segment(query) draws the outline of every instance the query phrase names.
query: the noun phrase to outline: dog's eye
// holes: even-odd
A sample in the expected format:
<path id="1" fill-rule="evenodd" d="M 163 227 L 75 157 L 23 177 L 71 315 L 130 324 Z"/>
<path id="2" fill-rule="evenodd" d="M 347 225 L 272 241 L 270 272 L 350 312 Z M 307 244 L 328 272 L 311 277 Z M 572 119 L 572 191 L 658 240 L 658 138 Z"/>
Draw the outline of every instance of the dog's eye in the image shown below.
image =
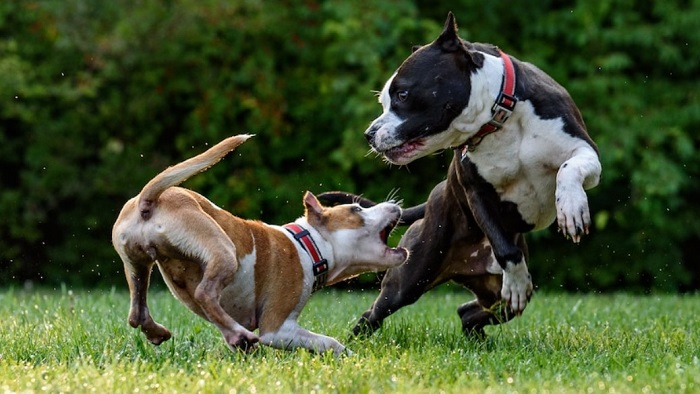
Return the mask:
<path id="1" fill-rule="evenodd" d="M 402 102 L 406 100 L 408 96 L 408 91 L 402 90 L 404 91 L 399 91 L 397 94 L 397 98 Z"/>
<path id="2" fill-rule="evenodd" d="M 351 208 L 351 212 L 358 212 L 362 211 L 362 208 L 360 206 L 354 205 Z"/>

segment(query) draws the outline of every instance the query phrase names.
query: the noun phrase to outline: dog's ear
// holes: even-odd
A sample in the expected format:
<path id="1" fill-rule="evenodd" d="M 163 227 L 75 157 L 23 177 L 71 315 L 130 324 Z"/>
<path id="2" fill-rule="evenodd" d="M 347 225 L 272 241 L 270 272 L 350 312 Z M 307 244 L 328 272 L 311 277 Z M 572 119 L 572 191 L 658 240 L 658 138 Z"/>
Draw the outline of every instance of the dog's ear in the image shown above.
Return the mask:
<path id="1" fill-rule="evenodd" d="M 424 46 L 421 45 L 414 45 L 412 48 L 412 53 L 416 52 L 418 50 Z"/>
<path id="2" fill-rule="evenodd" d="M 323 207 L 314 194 L 309 191 L 307 191 L 304 196 L 305 216 L 309 221 L 313 221 L 320 220 L 323 212 Z"/>
<path id="3" fill-rule="evenodd" d="M 469 50 L 458 36 L 458 28 L 454 14 L 450 11 L 445 22 L 443 31 L 434 43 L 443 51 L 450 53 L 460 51 L 464 52 L 466 58 L 472 62 L 476 68 L 481 68 L 483 65 L 483 55 L 475 51 Z"/>
<path id="4" fill-rule="evenodd" d="M 459 37 L 457 33 L 458 29 L 455 18 L 452 12 L 450 11 L 445 22 L 444 28 L 442 32 L 435 42 L 443 51 L 448 52 L 455 52 L 459 50 L 464 50 L 464 48 Z"/>
<path id="5" fill-rule="evenodd" d="M 466 51 L 466 56 L 469 58 L 476 68 L 481 68 L 483 65 L 484 59 L 484 55 L 481 53 L 475 50 L 469 48 L 469 44 L 467 42 Z"/>

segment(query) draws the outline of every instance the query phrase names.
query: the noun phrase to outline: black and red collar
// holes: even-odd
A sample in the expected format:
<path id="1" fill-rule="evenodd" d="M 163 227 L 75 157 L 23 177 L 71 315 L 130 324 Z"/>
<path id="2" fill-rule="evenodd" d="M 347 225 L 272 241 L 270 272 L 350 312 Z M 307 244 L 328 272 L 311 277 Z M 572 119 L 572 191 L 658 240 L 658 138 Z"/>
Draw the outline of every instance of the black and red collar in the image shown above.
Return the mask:
<path id="1" fill-rule="evenodd" d="M 485 124 L 480 129 L 475 135 L 470 138 L 460 147 L 463 155 L 468 151 L 472 152 L 485 136 L 501 129 L 512 113 L 518 100 L 514 97 L 516 78 L 513 63 L 509 56 L 499 49 L 499 53 L 504 65 L 504 70 L 499 94 L 492 108 L 492 118 Z"/>
<path id="2" fill-rule="evenodd" d="M 308 230 L 297 224 L 293 223 L 290 223 L 283 226 L 287 231 L 289 231 L 311 258 L 313 262 L 313 266 L 314 282 L 312 291 L 316 291 L 326 285 L 326 283 L 328 272 L 328 264 L 327 259 L 323 258 L 316 244 Z"/>

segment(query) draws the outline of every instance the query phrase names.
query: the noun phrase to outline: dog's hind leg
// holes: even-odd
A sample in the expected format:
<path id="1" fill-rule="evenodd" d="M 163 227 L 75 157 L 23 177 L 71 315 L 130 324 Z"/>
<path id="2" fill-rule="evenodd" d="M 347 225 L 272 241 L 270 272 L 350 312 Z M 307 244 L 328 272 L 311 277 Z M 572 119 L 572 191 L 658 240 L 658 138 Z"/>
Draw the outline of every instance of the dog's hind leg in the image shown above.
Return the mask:
<path id="1" fill-rule="evenodd" d="M 172 336 L 168 329 L 154 321 L 150 313 L 147 303 L 147 293 L 149 285 L 152 268 L 154 264 L 152 260 L 137 263 L 133 261 L 127 256 L 122 256 L 124 263 L 126 276 L 130 292 L 131 303 L 128 321 L 130 325 L 135 328 L 140 327 L 142 331 L 150 342 L 157 346 L 168 339 Z"/>
<path id="2" fill-rule="evenodd" d="M 227 272 L 223 272 L 217 269 L 209 269 L 209 266 L 220 266 L 222 263 L 231 265 L 231 260 L 212 259 L 208 263 L 201 282 L 195 291 L 194 298 L 197 303 L 206 316 L 206 318 L 216 326 L 224 337 L 227 344 L 234 350 L 249 350 L 259 341 L 258 337 L 233 319 L 221 306 L 220 302 L 221 292 L 233 276 L 236 270 L 231 270 Z"/>
<path id="3" fill-rule="evenodd" d="M 484 327 L 488 325 L 495 325 L 505 323 L 516 315 L 510 311 L 500 297 L 500 288 L 501 278 L 495 275 L 490 278 L 484 278 L 484 282 L 488 282 L 499 283 L 495 291 L 488 291 L 489 294 L 485 296 L 481 292 L 481 298 L 478 294 L 476 299 L 461 305 L 457 310 L 462 322 L 462 332 L 469 337 L 484 338 L 485 334 Z"/>
<path id="4" fill-rule="evenodd" d="M 131 199 L 125 206 L 119 216 L 113 228 L 112 239 L 112 244 L 122 260 L 130 294 L 130 309 L 128 317 L 128 324 L 135 328 L 139 327 L 151 343 L 158 345 L 171 337 L 171 333 L 163 326 L 155 322 L 150 314 L 147 302 L 147 295 L 152 269 L 156 259 L 156 250 L 149 242 L 143 240 L 141 230 L 137 225 L 139 220 L 137 216 L 133 213 L 135 209 L 135 199 Z"/>
<path id="5" fill-rule="evenodd" d="M 240 324 L 227 314 L 220 304 L 221 293 L 226 285 L 232 280 L 235 273 L 235 254 L 226 254 L 215 256 L 207 261 L 202 280 L 195 290 L 194 299 L 208 320 L 218 327 L 229 347 L 234 350 L 250 350 L 259 341 L 258 337 Z"/>
<path id="6" fill-rule="evenodd" d="M 219 225 L 207 215 L 198 210 L 185 210 L 181 209 L 177 224 L 172 227 L 180 230 L 168 233 L 170 243 L 179 250 L 186 251 L 192 260 L 198 262 L 202 270 L 202 276 L 201 280 L 194 290 L 193 299 L 204 317 L 218 328 L 230 348 L 234 350 L 250 350 L 258 341 L 258 337 L 233 319 L 223 308 L 220 303 L 221 292 L 232 281 L 238 270 L 238 262 L 236 254 L 236 247 L 229 237 Z"/>

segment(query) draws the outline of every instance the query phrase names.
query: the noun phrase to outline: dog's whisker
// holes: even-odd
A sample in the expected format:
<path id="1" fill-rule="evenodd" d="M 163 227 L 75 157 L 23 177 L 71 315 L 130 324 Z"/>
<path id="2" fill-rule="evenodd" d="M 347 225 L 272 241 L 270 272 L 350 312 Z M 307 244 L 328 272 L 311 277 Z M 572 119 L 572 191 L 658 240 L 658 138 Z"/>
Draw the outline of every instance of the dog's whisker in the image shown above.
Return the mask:
<path id="1" fill-rule="evenodd" d="M 361 200 L 363 199 L 363 195 L 361 194 L 359 195 L 353 196 L 352 201 L 352 202 L 356 204 L 360 204 Z"/>
<path id="2" fill-rule="evenodd" d="M 372 149 L 369 149 L 365 155 L 364 156 L 364 157 L 368 157 L 372 154 L 375 154 L 375 158 L 376 158 L 380 155 L 379 154 L 376 150 Z"/>
<path id="3" fill-rule="evenodd" d="M 394 204 L 401 205 L 403 201 L 404 200 L 397 199 L 398 193 L 400 189 L 399 188 L 395 188 L 391 190 L 390 191 L 385 200 L 387 202 L 396 203 Z"/>

